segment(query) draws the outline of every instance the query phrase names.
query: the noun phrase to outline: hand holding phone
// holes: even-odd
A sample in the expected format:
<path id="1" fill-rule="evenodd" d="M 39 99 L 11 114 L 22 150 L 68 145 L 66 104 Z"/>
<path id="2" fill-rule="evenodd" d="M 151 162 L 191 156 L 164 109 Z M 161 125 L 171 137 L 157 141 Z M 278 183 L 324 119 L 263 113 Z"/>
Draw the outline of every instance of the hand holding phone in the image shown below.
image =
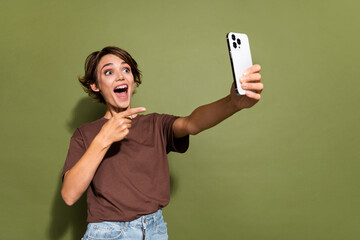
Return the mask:
<path id="1" fill-rule="evenodd" d="M 231 32 L 227 34 L 227 41 L 232 69 L 235 87 L 235 90 L 238 95 L 245 95 L 245 90 L 241 88 L 240 78 L 245 70 L 253 65 L 251 55 L 248 37 L 246 34 L 240 33 Z"/>

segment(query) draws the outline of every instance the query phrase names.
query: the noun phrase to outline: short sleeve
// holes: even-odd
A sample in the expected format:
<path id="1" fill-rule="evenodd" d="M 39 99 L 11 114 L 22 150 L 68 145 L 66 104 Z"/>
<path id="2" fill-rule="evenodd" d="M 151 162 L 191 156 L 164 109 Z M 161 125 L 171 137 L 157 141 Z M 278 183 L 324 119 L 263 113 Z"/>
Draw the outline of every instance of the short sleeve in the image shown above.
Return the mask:
<path id="1" fill-rule="evenodd" d="M 162 124 L 163 133 L 167 140 L 167 145 L 166 147 L 167 153 L 172 152 L 170 151 L 182 153 L 186 152 L 189 146 L 189 135 L 185 136 L 181 138 L 175 138 L 172 127 L 174 122 L 174 121 L 179 117 L 171 115 L 163 114 L 159 116 Z"/>
<path id="2" fill-rule="evenodd" d="M 69 170 L 78 162 L 85 152 L 86 150 L 82 135 L 79 129 L 76 129 L 76 130 L 71 138 L 67 156 L 66 159 L 62 173 L 62 179 L 64 179 L 64 177 L 65 173 Z"/>

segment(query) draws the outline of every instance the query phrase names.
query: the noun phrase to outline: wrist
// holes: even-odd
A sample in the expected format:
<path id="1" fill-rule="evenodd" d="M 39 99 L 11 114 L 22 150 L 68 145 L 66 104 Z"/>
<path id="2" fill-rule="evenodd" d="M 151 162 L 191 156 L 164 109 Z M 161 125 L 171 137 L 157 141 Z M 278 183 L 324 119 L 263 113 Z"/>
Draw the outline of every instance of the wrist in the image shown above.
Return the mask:
<path id="1" fill-rule="evenodd" d="M 226 97 L 228 98 L 228 102 L 230 106 L 229 108 L 230 108 L 233 113 L 235 113 L 243 109 L 243 107 L 238 104 L 238 103 L 234 97 L 230 94 Z"/>
<path id="2" fill-rule="evenodd" d="M 112 143 L 112 142 L 107 139 L 102 133 L 101 130 L 96 136 L 93 141 L 94 143 L 102 149 L 105 150 L 109 149 Z"/>

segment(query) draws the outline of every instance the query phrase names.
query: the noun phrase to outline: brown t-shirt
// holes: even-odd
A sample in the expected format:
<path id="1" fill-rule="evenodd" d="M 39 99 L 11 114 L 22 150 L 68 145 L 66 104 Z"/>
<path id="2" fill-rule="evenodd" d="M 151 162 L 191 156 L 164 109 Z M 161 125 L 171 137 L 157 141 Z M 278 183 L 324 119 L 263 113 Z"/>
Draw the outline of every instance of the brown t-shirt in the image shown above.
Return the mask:
<path id="1" fill-rule="evenodd" d="M 88 222 L 114 221 L 131 221 L 144 215 L 152 213 L 166 206 L 170 200 L 170 183 L 167 153 L 171 151 L 180 152 L 186 152 L 189 142 L 189 136 L 180 139 L 176 139 L 173 134 L 172 127 L 173 123 L 177 117 L 171 115 L 159 114 L 150 114 L 148 115 L 139 115 L 132 120 L 132 126 L 127 137 L 123 140 L 112 144 L 98 168 L 87 191 L 87 204 Z M 62 175 L 63 177 L 65 172 L 71 169 L 82 156 L 102 127 L 108 120 L 104 118 L 98 119 L 100 120 L 85 124 L 76 129 L 71 139 L 68 153 Z"/>

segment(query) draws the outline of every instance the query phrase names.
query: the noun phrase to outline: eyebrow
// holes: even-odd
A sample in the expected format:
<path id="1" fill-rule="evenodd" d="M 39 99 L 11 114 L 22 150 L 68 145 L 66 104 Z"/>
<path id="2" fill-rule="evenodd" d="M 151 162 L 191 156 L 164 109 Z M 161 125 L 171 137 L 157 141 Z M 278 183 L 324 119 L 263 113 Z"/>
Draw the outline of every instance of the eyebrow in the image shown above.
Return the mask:
<path id="1" fill-rule="evenodd" d="M 104 65 L 103 65 L 101 69 L 99 70 L 101 70 L 105 67 L 111 65 L 113 65 L 113 63 L 108 63 Z M 128 64 L 124 61 L 120 63 L 122 64 L 120 65 L 126 64 Z"/>

